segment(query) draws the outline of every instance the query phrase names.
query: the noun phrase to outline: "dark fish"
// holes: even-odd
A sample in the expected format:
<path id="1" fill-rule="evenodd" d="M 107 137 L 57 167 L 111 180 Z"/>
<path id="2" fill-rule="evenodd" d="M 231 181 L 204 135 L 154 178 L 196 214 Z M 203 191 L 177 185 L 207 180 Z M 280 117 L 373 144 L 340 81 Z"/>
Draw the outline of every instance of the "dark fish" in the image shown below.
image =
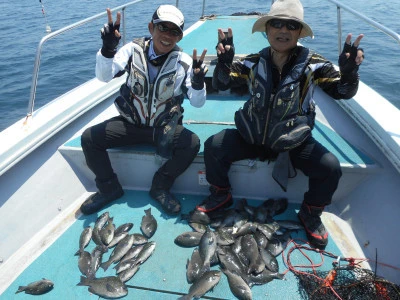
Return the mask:
<path id="1" fill-rule="evenodd" d="M 113 268 L 116 269 L 116 273 L 118 274 L 124 271 L 137 265 L 136 258 L 133 258 L 126 260 L 124 262 L 120 262 Z"/>
<path id="2" fill-rule="evenodd" d="M 117 235 L 123 232 L 129 232 L 132 227 L 133 229 L 134 224 L 132 223 L 127 223 L 123 224 L 119 226 L 115 229 L 114 235 Z"/>
<path id="3" fill-rule="evenodd" d="M 78 267 L 81 273 L 87 277 L 92 277 L 91 266 L 91 264 L 92 258 L 90 253 L 86 251 L 82 251 L 79 257 L 78 263 Z"/>
<path id="4" fill-rule="evenodd" d="M 268 240 L 271 240 L 275 231 L 271 227 L 266 224 L 259 224 L 258 222 L 257 229 L 258 230 L 265 235 Z"/>
<path id="5" fill-rule="evenodd" d="M 98 245 L 92 250 L 91 255 L 91 261 L 90 268 L 91 266 L 90 275 L 91 278 L 95 278 L 95 275 L 100 266 L 102 262 L 103 254 L 107 252 L 108 250 L 109 249 L 105 246 L 100 246 Z"/>
<path id="6" fill-rule="evenodd" d="M 205 225 L 209 225 L 211 222 L 210 217 L 204 212 L 199 211 L 199 210 L 196 209 L 194 210 L 188 214 L 182 214 L 181 217 L 182 220 L 186 220 L 189 223 L 197 223 Z"/>
<path id="7" fill-rule="evenodd" d="M 27 294 L 36 295 L 40 295 L 44 294 L 48 292 L 53 288 L 54 284 L 53 282 L 44 278 L 42 280 L 36 281 L 31 283 L 26 286 L 19 286 L 18 291 L 17 289 L 16 293 L 24 292 Z"/>
<path id="8" fill-rule="evenodd" d="M 267 269 L 264 269 L 261 273 L 257 274 L 254 274 L 244 275 L 243 278 L 251 288 L 254 285 L 263 285 L 275 279 L 277 279 L 281 280 L 284 278 L 284 274 L 283 274 L 276 272 L 272 272 Z"/>
<path id="9" fill-rule="evenodd" d="M 148 238 L 150 238 L 153 236 L 157 229 L 157 222 L 153 215 L 151 213 L 151 208 L 144 210 L 145 214 L 142 218 L 141 225 L 141 230 L 144 235 Z"/>
<path id="10" fill-rule="evenodd" d="M 274 256 L 276 256 L 280 254 L 284 250 L 291 239 L 291 233 L 290 231 L 286 231 L 285 233 L 279 236 L 278 235 L 274 235 L 267 245 L 266 249 Z"/>
<path id="11" fill-rule="evenodd" d="M 229 286 L 231 291 L 236 298 L 240 300 L 252 300 L 252 294 L 251 290 L 249 286 L 241 276 L 228 270 L 221 269 L 221 270 L 227 277 Z"/>
<path id="12" fill-rule="evenodd" d="M 123 271 L 119 273 L 118 272 L 118 277 L 122 280 L 120 281 L 126 282 L 132 278 L 139 270 L 140 269 L 139 265 L 134 265 L 134 266 Z"/>
<path id="13" fill-rule="evenodd" d="M 288 220 L 277 220 L 276 222 L 280 225 L 281 229 L 282 227 L 289 230 L 304 230 L 304 227 L 302 223 L 298 221 Z"/>
<path id="14" fill-rule="evenodd" d="M 237 274 L 241 274 L 246 268 L 246 267 L 233 250 L 229 247 L 219 247 L 217 250 L 218 257 L 221 265 L 223 269 L 228 270 L 232 272 Z"/>
<path id="15" fill-rule="evenodd" d="M 264 262 L 266 268 L 273 272 L 278 272 L 279 270 L 279 265 L 277 260 L 275 256 L 270 253 L 270 251 L 259 247 L 260 255 Z"/>
<path id="16" fill-rule="evenodd" d="M 192 253 L 191 258 L 187 260 L 186 271 L 186 275 L 188 283 L 192 283 L 198 278 L 202 275 L 200 272 L 203 265 L 203 262 L 200 256 L 198 248 L 195 248 Z"/>
<path id="17" fill-rule="evenodd" d="M 136 258 L 137 256 L 140 252 L 144 246 L 146 244 L 141 244 L 143 245 L 133 245 L 123 257 L 119 262 L 118 264 L 123 263 L 123 262 L 132 258 Z"/>
<path id="18" fill-rule="evenodd" d="M 264 234 L 257 230 L 254 234 L 254 237 L 260 249 L 261 248 L 266 248 L 267 244 L 268 244 L 268 240 L 266 236 Z"/>
<path id="19" fill-rule="evenodd" d="M 201 238 L 203 235 L 203 233 L 199 232 L 187 231 L 189 232 L 185 232 L 177 236 L 174 241 L 176 245 L 183 247 L 195 247 L 199 245 Z"/>
<path id="20" fill-rule="evenodd" d="M 200 223 L 190 222 L 189 225 L 191 228 L 197 232 L 201 232 L 202 233 L 206 232 L 207 228 L 207 225 L 205 225 Z"/>
<path id="21" fill-rule="evenodd" d="M 201 297 L 216 286 L 219 282 L 220 281 L 221 273 L 220 271 L 219 271 L 212 270 L 205 273 L 198 279 L 192 284 L 187 295 L 185 295 L 177 299 L 183 300 L 196 299 L 197 299 Z"/>
<path id="22" fill-rule="evenodd" d="M 217 242 L 215 233 L 208 226 L 206 231 L 201 238 L 199 245 L 199 249 L 200 257 L 202 258 L 203 262 L 203 269 L 208 271 L 210 268 L 211 260 L 215 253 L 217 246 Z"/>
<path id="23" fill-rule="evenodd" d="M 114 249 L 109 258 L 109 260 L 101 264 L 101 267 L 106 271 L 111 264 L 116 262 L 120 260 L 128 251 L 132 246 L 133 244 L 134 239 L 133 235 L 129 235 L 124 238 L 124 239 L 120 241 Z"/>
<path id="24" fill-rule="evenodd" d="M 133 233 L 132 235 L 134 238 L 133 245 L 142 245 L 147 243 L 148 242 L 148 238 L 141 234 L 137 233 Z"/>
<path id="25" fill-rule="evenodd" d="M 113 219 L 112 217 L 108 219 L 107 223 L 100 231 L 100 237 L 103 244 L 108 245 L 112 240 L 114 236 L 115 227 L 113 223 Z"/>
<path id="26" fill-rule="evenodd" d="M 127 232 L 121 232 L 117 234 L 114 233 L 114 236 L 110 243 L 106 246 L 109 248 L 111 248 L 115 246 L 123 239 L 128 235 L 130 234 Z"/>
<path id="27" fill-rule="evenodd" d="M 242 241 L 241 239 L 242 252 L 244 256 L 247 260 L 249 263 L 247 271 L 247 274 L 254 273 L 258 274 L 259 273 L 265 268 L 265 264 L 262 260 L 260 256 L 257 243 L 253 236 L 253 235 L 248 234 L 248 235 L 243 236 Z"/>
<path id="28" fill-rule="evenodd" d="M 256 232 L 256 231 L 258 227 L 258 223 L 249 222 L 245 222 L 241 227 L 237 228 L 238 229 L 231 234 L 235 237 L 242 236 Z"/>
<path id="29" fill-rule="evenodd" d="M 220 245 L 225 246 L 230 245 L 234 243 L 234 238 L 232 234 L 232 227 L 225 227 L 221 228 L 218 228 L 216 232 L 217 240 L 217 244 Z"/>
<path id="30" fill-rule="evenodd" d="M 115 276 L 110 276 L 94 279 L 89 279 L 81 275 L 81 281 L 76 285 L 81 286 L 89 286 L 89 292 L 105 298 L 118 298 L 126 296 L 128 293 L 128 289 L 124 283 L 119 277 Z"/>
<path id="31" fill-rule="evenodd" d="M 155 241 L 151 241 L 146 244 L 145 244 L 140 252 L 137 256 L 136 258 L 136 262 L 137 264 L 141 264 L 145 262 L 153 253 L 155 249 L 156 245 L 156 243 Z"/>
<path id="32" fill-rule="evenodd" d="M 98 217 L 94 225 L 92 235 L 92 239 L 96 245 L 104 245 L 104 244 L 101 239 L 100 232 L 101 230 L 107 222 L 109 218 L 109 214 L 108 212 L 104 212 L 103 214 Z"/>
<path id="33" fill-rule="evenodd" d="M 89 243 L 92 237 L 92 228 L 89 226 L 82 231 L 82 232 L 80 236 L 79 243 L 79 250 L 74 254 L 76 255 L 80 255 L 80 254 L 85 248 Z"/>

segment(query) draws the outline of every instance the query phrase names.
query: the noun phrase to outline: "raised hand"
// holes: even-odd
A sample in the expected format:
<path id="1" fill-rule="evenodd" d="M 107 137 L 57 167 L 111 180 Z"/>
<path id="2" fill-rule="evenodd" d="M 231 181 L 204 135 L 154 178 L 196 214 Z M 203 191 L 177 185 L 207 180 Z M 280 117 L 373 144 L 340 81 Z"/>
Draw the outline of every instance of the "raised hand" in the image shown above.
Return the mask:
<path id="1" fill-rule="evenodd" d="M 192 69 L 193 67 L 192 85 L 193 89 L 198 90 L 199 90 L 203 89 L 204 85 L 204 79 L 206 74 L 208 70 L 207 66 L 203 63 L 204 61 L 205 56 L 207 52 L 207 49 L 204 49 L 201 55 L 199 61 L 197 58 L 197 49 L 193 49 L 193 60 Z"/>
<path id="2" fill-rule="evenodd" d="M 347 35 L 341 55 L 339 57 L 339 67 L 342 74 L 346 74 L 351 73 L 357 71 L 364 58 L 364 50 L 359 47 L 361 40 L 364 36 L 362 33 L 356 39 L 352 45 L 351 43 L 352 35 L 351 33 Z"/>
<path id="3" fill-rule="evenodd" d="M 216 49 L 217 51 L 218 61 L 222 63 L 232 63 L 235 54 L 234 49 L 233 38 L 232 29 L 228 27 L 228 31 L 227 35 L 220 27 L 218 30 L 218 43 Z"/>
<path id="4" fill-rule="evenodd" d="M 103 45 L 101 51 L 102 55 L 108 58 L 113 58 L 117 50 L 117 47 L 121 38 L 121 35 L 119 31 L 120 26 L 121 14 L 120 12 L 117 12 L 117 19 L 114 24 L 113 21 L 111 9 L 107 8 L 108 22 L 101 30 L 101 37 L 103 41 Z"/>

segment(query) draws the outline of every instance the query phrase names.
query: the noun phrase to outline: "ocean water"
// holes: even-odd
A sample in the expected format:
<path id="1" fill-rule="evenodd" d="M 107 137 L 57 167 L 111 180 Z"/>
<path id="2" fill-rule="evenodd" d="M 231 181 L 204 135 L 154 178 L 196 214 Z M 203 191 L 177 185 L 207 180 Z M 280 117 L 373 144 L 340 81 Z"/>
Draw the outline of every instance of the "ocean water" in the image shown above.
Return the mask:
<path id="1" fill-rule="evenodd" d="M 2 32 L 0 39 L 1 50 L 0 67 L 0 132 L 26 115 L 28 107 L 36 49 L 41 39 L 46 33 L 46 24 L 54 31 L 83 19 L 102 12 L 108 7 L 113 8 L 128 2 L 120 0 L 41 0 L 25 0 L 13 1 L 1 0 L 0 7 L 2 14 L 0 25 Z M 100 34 L 99 30 L 106 21 L 104 18 L 46 42 L 42 54 L 36 97 L 35 108 L 41 107 L 58 96 L 94 77 L 95 55 L 101 44 Z M 359 71 L 361 79 L 400 109 L 400 62 L 399 58 L 400 44 L 347 12 L 342 12 L 343 30 L 343 42 L 346 34 L 351 32 L 355 36 L 362 32 L 365 36 L 360 45 L 365 49 L 365 60 Z M 306 21 L 314 31 L 315 39 L 303 39 L 302 43 L 315 50 L 336 63 L 338 54 L 337 45 L 336 6 L 325 0 L 303 0 Z M 353 0 L 350 5 L 354 9 L 396 32 L 400 32 L 400 23 L 397 18 L 400 13 L 400 4 L 399 0 L 377 1 Z M 161 4 L 177 4 L 176 1 L 145 0 L 127 9 L 128 21 L 126 39 L 148 34 L 147 25 L 156 7 Z M 235 0 L 228 2 L 206 0 L 205 14 L 227 15 L 238 12 L 267 12 L 272 2 L 263 0 L 243 1 Z M 203 0 L 179 0 L 178 5 L 185 15 L 185 28 L 196 22 L 201 12 Z"/>

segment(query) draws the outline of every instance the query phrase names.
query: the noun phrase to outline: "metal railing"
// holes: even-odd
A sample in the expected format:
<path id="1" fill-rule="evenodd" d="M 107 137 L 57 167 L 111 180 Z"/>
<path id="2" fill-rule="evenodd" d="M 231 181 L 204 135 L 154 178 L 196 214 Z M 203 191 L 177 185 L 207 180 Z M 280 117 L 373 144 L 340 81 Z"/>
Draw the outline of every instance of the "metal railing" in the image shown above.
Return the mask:
<path id="1" fill-rule="evenodd" d="M 342 50 L 342 24 L 341 11 L 342 9 L 361 19 L 362 20 L 371 25 L 382 32 L 386 34 L 394 39 L 400 44 L 400 35 L 392 30 L 371 19 L 360 13 L 348 6 L 343 4 L 338 1 L 334 0 L 327 0 L 330 2 L 336 5 L 337 9 L 337 15 L 338 37 L 338 49 L 339 55 L 341 54 Z"/>
<path id="2" fill-rule="evenodd" d="M 36 94 L 36 90 L 38 78 L 41 56 L 42 49 L 45 42 L 58 36 L 66 32 L 80 27 L 86 24 L 103 17 L 107 15 L 107 12 L 103 12 L 70 25 L 53 32 L 43 37 L 39 43 L 36 54 L 34 65 L 33 75 L 30 94 L 30 98 L 28 106 L 27 118 L 33 115 L 34 105 Z M 126 34 L 125 17 L 125 9 L 130 6 L 144 0 L 136 0 L 114 8 L 112 8 L 112 11 L 121 11 L 121 15 L 122 39 L 124 45 L 126 42 L 125 38 Z"/>

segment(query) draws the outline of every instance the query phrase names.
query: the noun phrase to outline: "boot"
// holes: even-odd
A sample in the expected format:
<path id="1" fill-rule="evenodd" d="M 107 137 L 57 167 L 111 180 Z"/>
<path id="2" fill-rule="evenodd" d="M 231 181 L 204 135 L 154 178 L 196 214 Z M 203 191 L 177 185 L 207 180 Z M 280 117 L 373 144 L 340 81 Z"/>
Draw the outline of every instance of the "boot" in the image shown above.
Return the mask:
<path id="1" fill-rule="evenodd" d="M 105 182 L 100 182 L 96 179 L 96 185 L 98 188 L 98 192 L 88 197 L 88 199 L 81 205 L 80 209 L 83 214 L 88 215 L 97 212 L 109 203 L 123 196 L 124 192 L 116 176 L 110 180 Z"/>
<path id="2" fill-rule="evenodd" d="M 310 243 L 317 248 L 323 250 L 326 246 L 328 242 L 328 233 L 326 229 L 321 220 L 321 216 L 325 206 L 320 207 L 318 206 L 312 206 L 307 204 L 303 202 L 299 212 L 298 217 L 304 226 L 305 228 L 307 237 Z"/>
<path id="3" fill-rule="evenodd" d="M 210 190 L 210 194 L 201 204 L 196 207 L 197 210 L 207 213 L 215 210 L 220 209 L 231 206 L 233 203 L 232 196 L 230 191 L 230 187 L 226 188 L 222 188 L 212 185 L 211 185 L 209 189 Z"/>
<path id="4" fill-rule="evenodd" d="M 168 191 L 172 185 L 174 180 L 173 180 L 157 171 L 154 176 L 151 188 L 149 193 L 152 198 L 160 203 L 163 209 L 166 213 L 170 215 L 174 215 L 179 214 L 181 209 L 181 205 L 179 201 Z"/>

